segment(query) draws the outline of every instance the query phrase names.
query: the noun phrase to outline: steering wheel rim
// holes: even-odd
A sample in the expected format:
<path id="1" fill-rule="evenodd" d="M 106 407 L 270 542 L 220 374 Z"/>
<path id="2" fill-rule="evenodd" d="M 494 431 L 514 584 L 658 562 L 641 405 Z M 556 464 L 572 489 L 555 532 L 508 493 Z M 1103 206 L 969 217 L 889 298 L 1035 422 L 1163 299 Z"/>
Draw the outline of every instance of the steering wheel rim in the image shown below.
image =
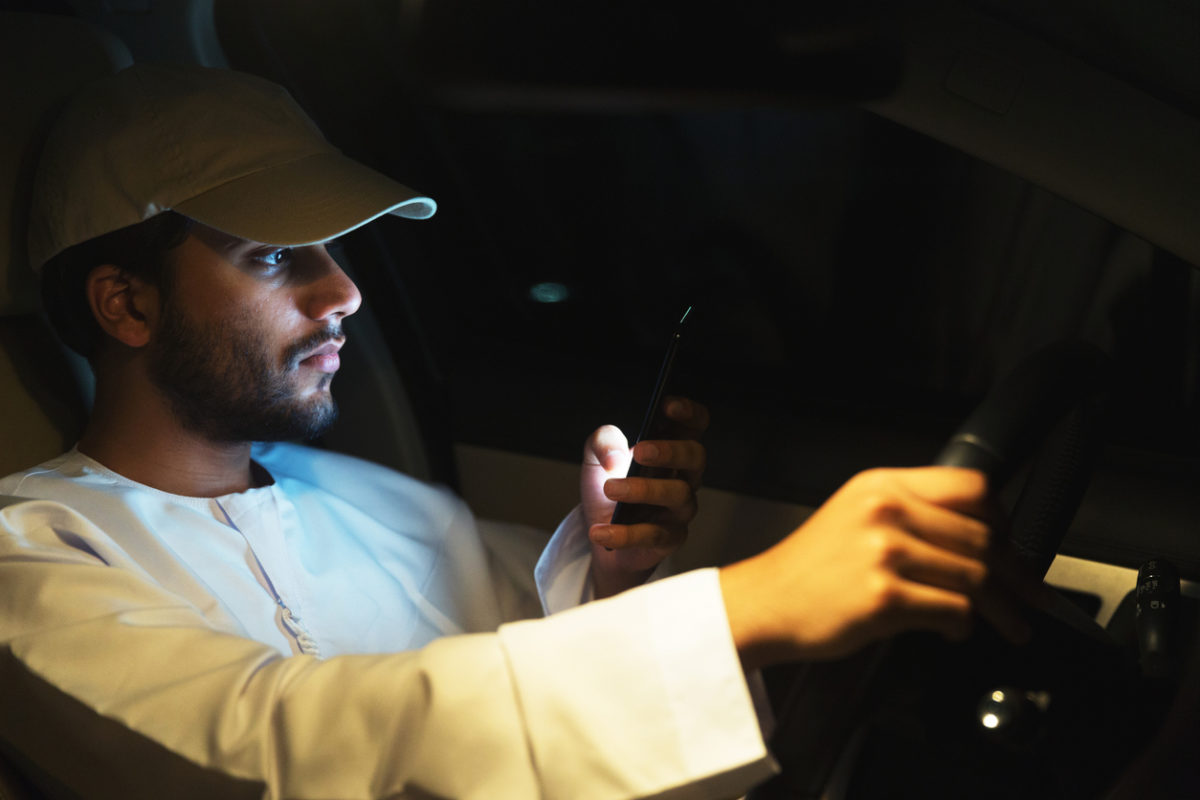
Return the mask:
<path id="1" fill-rule="evenodd" d="M 1010 515 L 1008 539 L 1036 576 L 1044 577 L 1081 502 L 1100 443 L 1101 399 L 1108 370 L 1108 358 L 1101 350 L 1085 342 L 1072 341 L 1049 345 L 1022 362 L 1005 380 L 996 386 L 949 440 L 934 460 L 935 465 L 974 468 L 986 474 L 994 492 L 1007 485 L 1023 464 L 1033 461 L 1022 491 Z"/>

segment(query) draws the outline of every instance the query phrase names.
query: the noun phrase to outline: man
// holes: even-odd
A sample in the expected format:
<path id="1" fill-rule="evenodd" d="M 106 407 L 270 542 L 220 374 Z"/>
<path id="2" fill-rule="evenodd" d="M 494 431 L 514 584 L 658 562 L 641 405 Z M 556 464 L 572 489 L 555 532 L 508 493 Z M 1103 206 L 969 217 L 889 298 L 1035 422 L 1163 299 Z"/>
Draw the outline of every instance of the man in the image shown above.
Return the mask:
<path id="1" fill-rule="evenodd" d="M 854 479 L 783 543 L 748 561 L 638 585 L 685 534 L 705 453 L 690 438 L 638 447 L 638 461 L 680 469 L 680 480 L 614 479 L 630 456 L 620 432 L 602 427 L 587 444 L 583 504 L 559 528 L 535 569 L 546 619 L 507 623 L 529 611 L 510 538 L 477 522 L 456 498 L 373 465 L 284 443 L 254 448 L 250 442 L 311 436 L 330 421 L 343 320 L 359 306 L 359 293 L 322 244 L 385 213 L 421 218 L 434 213 L 433 202 L 339 155 L 277 86 L 232 72 L 136 66 L 91 87 L 65 111 L 47 145 L 34 198 L 30 247 L 56 327 L 92 360 L 98 384 L 94 414 L 77 449 L 0 482 L 0 492 L 31 499 L 0 509 L 0 737 L 45 783 L 68 792 L 106 796 L 435 797 L 725 797 L 742 792 L 772 771 L 744 675 L 780 660 L 839 657 L 874 639 L 914 627 L 962 637 L 978 610 L 1017 639 L 1021 624 L 986 588 L 985 480 L 973 472 L 935 469 L 867 473 Z M 628 527 L 604 524 L 615 499 L 661 506 L 657 521 Z M 678 400 L 668 412 L 691 435 L 704 429 L 704 409 Z"/>

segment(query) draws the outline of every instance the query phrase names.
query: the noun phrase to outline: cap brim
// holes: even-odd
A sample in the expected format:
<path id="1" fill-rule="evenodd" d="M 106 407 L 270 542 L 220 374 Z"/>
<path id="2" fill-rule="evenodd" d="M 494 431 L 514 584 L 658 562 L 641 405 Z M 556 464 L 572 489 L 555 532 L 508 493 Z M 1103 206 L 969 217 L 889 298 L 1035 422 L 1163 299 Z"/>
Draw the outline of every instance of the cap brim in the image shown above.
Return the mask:
<path id="1" fill-rule="evenodd" d="M 328 151 L 263 169 L 221 185 L 173 206 L 173 210 L 209 226 L 238 237 L 268 244 L 296 246 L 327 241 L 353 230 L 385 214 L 423 220 L 433 215 L 437 207 L 435 201 L 335 151 Z"/>

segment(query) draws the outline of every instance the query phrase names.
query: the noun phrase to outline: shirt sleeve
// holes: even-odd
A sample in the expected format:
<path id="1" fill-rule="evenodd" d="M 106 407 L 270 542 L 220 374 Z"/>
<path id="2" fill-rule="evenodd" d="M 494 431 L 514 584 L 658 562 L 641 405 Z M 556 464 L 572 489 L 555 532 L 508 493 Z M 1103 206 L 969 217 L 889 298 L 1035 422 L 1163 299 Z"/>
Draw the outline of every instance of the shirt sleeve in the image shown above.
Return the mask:
<path id="1" fill-rule="evenodd" d="M 586 523 L 581 506 L 577 506 L 559 525 L 537 561 L 534 572 L 538 593 L 544 612 L 550 615 L 592 600 L 592 589 L 590 577 L 591 555 Z"/>
<path id="2" fill-rule="evenodd" d="M 587 527 L 581 507 L 577 506 L 561 523 L 539 558 L 535 570 L 535 581 L 544 612 L 549 615 L 592 601 L 594 594 L 590 576 L 591 546 L 587 536 Z M 756 714 L 758 728 L 763 738 L 769 738 L 776 725 L 761 672 L 756 670 L 729 679 L 740 682 L 743 678 L 749 689 Z M 673 574 L 669 558 L 660 563 L 647 579 L 647 585 Z M 727 625 L 723 607 L 719 611 L 723 625 Z"/>
<path id="3" fill-rule="evenodd" d="M 284 656 L 269 646 L 213 628 L 200 611 L 136 571 L 108 566 L 88 543 L 103 534 L 69 509 L 55 503 L 30 502 L 0 510 L 0 736 L 20 753 L 32 773 L 74 794 L 130 797 L 376 798 L 405 795 L 457 798 L 631 798 L 683 791 L 682 797 L 721 797 L 742 793 L 771 770 L 728 631 L 715 572 L 688 574 L 542 620 L 508 624 L 495 633 L 446 637 L 413 652 L 335 657 Z"/>
<path id="4" fill-rule="evenodd" d="M 534 572 L 538 593 L 544 613 L 551 614 L 594 600 L 594 592 L 591 579 L 591 544 L 587 536 L 588 528 L 581 506 L 577 506 L 559 525 L 537 562 Z M 669 558 L 658 565 L 644 583 L 651 583 L 672 574 Z"/>
<path id="5" fill-rule="evenodd" d="M 524 715 L 551 723 L 529 731 L 531 756 L 541 770 L 546 797 L 737 797 L 776 769 L 763 743 L 753 703 L 728 626 L 715 568 L 672 577 L 533 622 L 514 623 L 500 628 L 500 637 L 513 670 L 517 698 Z M 585 787 L 574 780 L 578 775 L 593 776 Z M 692 776 L 684 783 L 676 778 L 683 774 Z"/>

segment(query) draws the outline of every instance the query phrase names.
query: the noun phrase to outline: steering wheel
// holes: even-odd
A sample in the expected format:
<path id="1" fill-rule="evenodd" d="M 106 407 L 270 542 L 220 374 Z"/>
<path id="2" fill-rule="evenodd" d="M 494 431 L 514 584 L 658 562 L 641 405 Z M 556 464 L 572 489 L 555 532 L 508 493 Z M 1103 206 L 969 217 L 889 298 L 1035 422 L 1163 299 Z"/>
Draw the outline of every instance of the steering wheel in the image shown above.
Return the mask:
<path id="1" fill-rule="evenodd" d="M 792 798 L 968 797 L 977 798 L 1093 797 L 1111 784 L 1149 734 L 1136 661 L 1081 610 L 1049 589 L 1050 603 L 1029 613 L 1034 639 L 1025 647 L 1012 647 L 982 624 L 965 644 L 952 644 L 932 634 L 905 634 L 837 662 L 805 664 L 793 669 L 786 695 L 778 704 L 778 726 L 770 744 L 784 772 L 753 792 L 753 800 Z M 935 464 L 982 469 L 995 491 L 1027 468 L 1020 495 L 1012 511 L 1009 541 L 1030 572 L 1042 579 L 1055 555 L 1086 488 L 1099 442 L 1099 402 L 1107 371 L 1107 357 L 1090 345 L 1066 342 L 1037 352 L 996 387 L 943 448 Z"/>

